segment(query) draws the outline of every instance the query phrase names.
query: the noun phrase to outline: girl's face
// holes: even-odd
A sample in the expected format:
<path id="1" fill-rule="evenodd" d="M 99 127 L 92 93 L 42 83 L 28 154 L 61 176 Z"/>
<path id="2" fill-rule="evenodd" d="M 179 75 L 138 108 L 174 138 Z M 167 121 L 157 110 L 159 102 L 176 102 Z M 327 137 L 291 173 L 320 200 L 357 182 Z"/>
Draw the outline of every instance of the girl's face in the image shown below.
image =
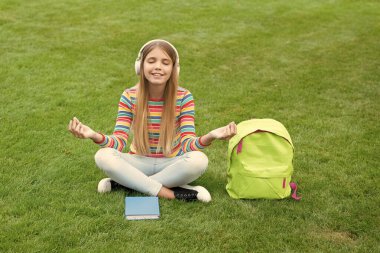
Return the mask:
<path id="1" fill-rule="evenodd" d="M 150 85 L 161 85 L 165 86 L 171 75 L 173 68 L 173 62 L 166 52 L 160 48 L 156 46 L 152 51 L 148 53 L 143 63 L 144 75 L 147 80 L 148 80 Z"/>

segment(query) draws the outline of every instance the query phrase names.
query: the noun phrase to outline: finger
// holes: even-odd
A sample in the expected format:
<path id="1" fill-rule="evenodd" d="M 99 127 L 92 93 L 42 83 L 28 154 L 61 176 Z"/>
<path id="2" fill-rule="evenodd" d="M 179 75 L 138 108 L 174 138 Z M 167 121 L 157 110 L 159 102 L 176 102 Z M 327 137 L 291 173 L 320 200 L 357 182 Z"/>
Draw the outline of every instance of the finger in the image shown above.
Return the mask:
<path id="1" fill-rule="evenodd" d="M 70 127 L 70 132 L 74 134 L 75 136 L 75 129 L 76 125 L 75 122 L 72 121 Z"/>
<path id="2" fill-rule="evenodd" d="M 233 121 L 232 128 L 232 133 L 235 135 L 237 132 L 237 127 L 235 123 Z"/>
<path id="3" fill-rule="evenodd" d="M 81 134 L 82 124 L 80 123 L 79 122 L 77 130 L 78 138 L 82 138 L 82 132 Z"/>
<path id="4" fill-rule="evenodd" d="M 233 122 L 232 122 L 228 125 L 230 132 L 232 132 L 233 128 Z"/>
<path id="5" fill-rule="evenodd" d="M 229 137 L 231 133 L 230 127 L 228 125 L 225 130 L 226 130 L 225 133 L 224 138 L 226 141 Z"/>
<path id="6" fill-rule="evenodd" d="M 79 135 L 80 131 L 79 132 L 81 123 L 78 123 L 75 128 L 75 131 L 77 135 Z M 78 137 L 79 137 L 80 136 L 78 136 Z"/>
<path id="7" fill-rule="evenodd" d="M 84 139 L 85 138 L 84 131 L 84 126 L 81 122 L 80 127 L 80 138 Z"/>
<path id="8" fill-rule="evenodd" d="M 72 121 L 72 125 L 71 126 L 72 130 L 76 130 L 74 129 L 76 128 L 78 123 L 76 119 L 74 118 Z"/>
<path id="9" fill-rule="evenodd" d="M 70 129 L 70 132 L 76 137 L 77 137 L 77 133 L 76 133 L 74 128 Z"/>
<path id="10" fill-rule="evenodd" d="M 229 125 L 229 130 L 228 137 L 225 139 L 230 140 L 236 133 L 236 124 L 233 122 L 232 121 Z"/>
<path id="11" fill-rule="evenodd" d="M 228 135 L 231 135 L 232 129 L 232 125 L 230 124 L 228 128 Z"/>
<path id="12" fill-rule="evenodd" d="M 71 119 L 68 125 L 67 128 L 70 132 L 72 121 L 72 120 Z"/>
<path id="13" fill-rule="evenodd" d="M 76 129 L 77 133 L 78 136 L 76 137 L 83 138 L 83 132 L 82 134 L 83 125 L 76 117 L 77 125 Z"/>
<path id="14" fill-rule="evenodd" d="M 234 122 L 231 122 L 229 125 L 229 126 L 231 130 L 231 132 L 234 132 L 235 126 L 236 126 Z"/>
<path id="15" fill-rule="evenodd" d="M 71 127 L 71 131 L 76 137 L 77 135 L 77 128 L 78 124 L 74 121 L 73 120 Z"/>

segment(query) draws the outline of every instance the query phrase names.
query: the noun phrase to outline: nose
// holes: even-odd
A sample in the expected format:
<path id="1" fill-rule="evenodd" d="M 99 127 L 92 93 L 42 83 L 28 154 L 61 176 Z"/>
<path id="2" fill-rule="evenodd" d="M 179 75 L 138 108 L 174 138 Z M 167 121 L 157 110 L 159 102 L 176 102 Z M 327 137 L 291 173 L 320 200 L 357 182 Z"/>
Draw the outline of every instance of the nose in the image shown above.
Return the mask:
<path id="1" fill-rule="evenodd" d="M 161 65 L 160 61 L 157 61 L 154 66 L 154 69 L 159 69 L 160 70 L 162 66 Z"/>

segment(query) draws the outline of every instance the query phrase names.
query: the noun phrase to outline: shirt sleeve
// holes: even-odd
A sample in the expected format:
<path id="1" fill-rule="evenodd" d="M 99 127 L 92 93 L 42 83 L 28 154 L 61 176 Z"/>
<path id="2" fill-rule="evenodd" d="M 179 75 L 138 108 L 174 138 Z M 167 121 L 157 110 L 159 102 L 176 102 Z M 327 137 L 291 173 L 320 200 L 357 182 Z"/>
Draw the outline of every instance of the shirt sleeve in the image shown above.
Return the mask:
<path id="1" fill-rule="evenodd" d="M 202 144 L 200 137 L 196 137 L 195 128 L 195 106 L 193 97 L 191 93 L 187 91 L 184 96 L 181 103 L 181 109 L 179 119 L 180 123 L 181 143 L 182 148 L 183 152 L 198 151 L 203 149 L 207 146 Z"/>
<path id="2" fill-rule="evenodd" d="M 131 126 L 133 119 L 133 111 L 132 113 L 133 106 L 130 94 L 129 95 L 128 90 L 125 90 L 121 96 L 118 106 L 118 111 L 115 128 L 112 135 L 105 135 L 100 133 L 103 137 L 101 141 L 96 143 L 102 148 L 107 147 L 116 149 L 122 151 L 126 145 L 130 131 Z"/>

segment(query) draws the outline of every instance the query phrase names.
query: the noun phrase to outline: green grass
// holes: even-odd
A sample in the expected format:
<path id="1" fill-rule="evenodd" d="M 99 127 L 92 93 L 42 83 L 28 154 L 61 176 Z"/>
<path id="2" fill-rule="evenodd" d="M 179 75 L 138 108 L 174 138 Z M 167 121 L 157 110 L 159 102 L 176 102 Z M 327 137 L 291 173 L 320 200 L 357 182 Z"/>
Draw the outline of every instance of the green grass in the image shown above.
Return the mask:
<path id="1" fill-rule="evenodd" d="M 376 1 L 357 1 L 341 0 L 331 1 L 179 1 L 41 1 L 2 0 L 0 4 L 0 130 L 1 136 L 0 165 L 0 252 L 290 252 L 379 252 L 380 203 L 379 199 L 379 169 L 380 21 L 380 4 Z M 299 184 L 303 198 L 302 202 L 258 200 L 233 200 L 225 192 L 227 142 L 215 142 L 206 152 L 210 161 L 208 170 L 196 183 L 206 186 L 212 194 L 214 200 L 208 204 L 160 200 L 162 218 L 157 221 L 127 222 L 123 217 L 125 192 L 119 191 L 104 195 L 96 194 L 97 182 L 105 175 L 95 167 L 93 156 L 98 147 L 90 142 L 73 138 L 65 128 L 73 115 L 100 132 L 112 133 L 118 100 L 122 91 L 138 82 L 132 66 L 142 43 L 154 38 L 164 38 L 176 45 L 181 57 L 181 84 L 192 92 L 196 100 L 196 126 L 199 135 L 232 121 L 239 122 L 253 117 L 277 119 L 288 128 L 296 148 L 294 178 Z"/>

